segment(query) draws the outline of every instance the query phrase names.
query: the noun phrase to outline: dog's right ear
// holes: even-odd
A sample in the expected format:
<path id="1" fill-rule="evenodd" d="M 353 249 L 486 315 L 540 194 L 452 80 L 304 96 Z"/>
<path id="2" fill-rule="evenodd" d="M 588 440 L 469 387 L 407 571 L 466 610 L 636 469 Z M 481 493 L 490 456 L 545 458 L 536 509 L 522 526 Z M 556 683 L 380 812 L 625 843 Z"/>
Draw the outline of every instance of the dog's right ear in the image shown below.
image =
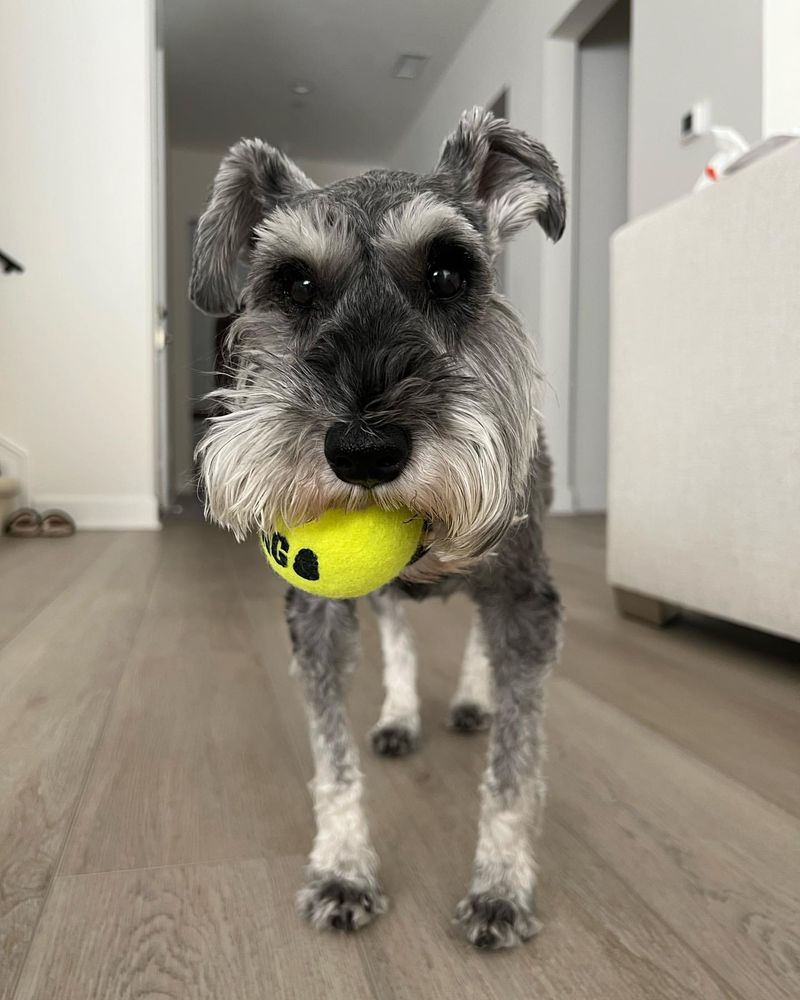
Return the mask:
<path id="1" fill-rule="evenodd" d="M 457 128 L 446 140 L 435 173 L 449 176 L 462 197 L 479 202 L 484 207 L 490 239 L 496 248 L 535 219 L 553 242 L 560 239 L 565 229 L 566 210 L 564 186 L 557 164 L 543 145 L 488 111 L 477 107 L 463 113 Z"/>
<path id="2" fill-rule="evenodd" d="M 234 282 L 234 274 L 239 254 L 248 242 L 254 228 L 275 205 L 284 200 L 316 186 L 292 161 L 277 149 L 257 139 L 246 139 L 233 146 L 223 160 L 214 181 L 208 204 L 198 224 L 194 244 L 189 294 L 193 303 L 203 311 L 212 315 L 227 315 L 236 310 L 237 303 Z"/>

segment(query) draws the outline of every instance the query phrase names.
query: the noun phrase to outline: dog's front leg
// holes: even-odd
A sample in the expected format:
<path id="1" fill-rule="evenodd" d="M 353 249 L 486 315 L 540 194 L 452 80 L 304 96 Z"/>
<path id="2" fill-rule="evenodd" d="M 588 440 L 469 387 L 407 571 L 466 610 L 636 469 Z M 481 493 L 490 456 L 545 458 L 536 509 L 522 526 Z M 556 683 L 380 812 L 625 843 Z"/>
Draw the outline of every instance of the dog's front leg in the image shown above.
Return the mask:
<path id="1" fill-rule="evenodd" d="M 317 831 L 309 861 L 306 884 L 297 896 L 300 912 L 316 927 L 355 931 L 386 909 L 386 902 L 377 880 L 378 859 L 371 843 L 362 804 L 362 780 L 357 751 L 351 735 L 343 704 L 345 678 L 355 661 L 356 622 L 354 602 L 331 601 L 292 590 L 287 600 L 287 618 L 294 651 L 294 667 L 304 687 L 315 771 L 312 785 Z"/>
<path id="2" fill-rule="evenodd" d="M 557 656 L 560 632 L 560 604 L 548 578 L 539 576 L 524 586 L 522 593 L 490 591 L 478 596 L 479 609 L 495 684 L 495 713 L 491 732 L 487 764 L 481 788 L 481 811 L 473 877 L 468 896 L 458 905 L 457 916 L 471 942 L 480 947 L 494 948 L 509 947 L 535 934 L 540 926 L 533 911 L 536 867 L 530 836 L 541 824 L 545 787 L 542 771 L 544 752 L 544 681 Z"/>
<path id="3" fill-rule="evenodd" d="M 384 664 L 384 678 L 385 696 L 379 720 L 369 734 L 375 753 L 385 756 L 403 756 L 411 752 L 417 744 L 420 728 L 419 703 L 416 684 L 417 662 L 412 635 L 400 597 L 389 588 L 370 596 L 370 602 L 378 618 Z"/>
<path id="4" fill-rule="evenodd" d="M 470 629 L 461 668 L 458 686 L 450 706 L 450 714 L 449 718 L 451 727 L 458 731 L 467 733 L 488 729 L 491 722 L 493 710 L 493 702 L 491 670 L 486 651 L 486 645 L 480 618 L 475 616 Z"/>

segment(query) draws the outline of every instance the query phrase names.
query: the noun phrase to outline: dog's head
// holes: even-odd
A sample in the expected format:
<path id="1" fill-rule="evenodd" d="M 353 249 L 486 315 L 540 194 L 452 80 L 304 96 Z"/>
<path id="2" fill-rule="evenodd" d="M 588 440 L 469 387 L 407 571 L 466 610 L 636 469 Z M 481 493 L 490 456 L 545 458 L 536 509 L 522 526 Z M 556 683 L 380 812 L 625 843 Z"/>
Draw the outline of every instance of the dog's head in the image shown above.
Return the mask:
<path id="1" fill-rule="evenodd" d="M 378 170 L 319 189 L 282 153 L 258 140 L 242 140 L 221 163 L 207 208 L 197 227 L 190 297 L 202 310 L 216 314 L 238 313 L 227 340 L 230 386 L 217 393 L 221 407 L 199 448 L 208 514 L 241 537 L 252 529 L 267 529 L 278 514 L 288 523 L 305 521 L 330 507 L 358 507 L 372 501 L 386 507 L 408 506 L 430 522 L 428 542 L 441 561 L 470 559 L 490 549 L 510 526 L 522 502 L 536 444 L 538 375 L 532 345 L 512 310 L 495 288 L 493 261 L 503 242 L 535 219 L 553 241 L 564 232 L 565 200 L 558 168 L 543 146 L 491 114 L 478 109 L 465 114 L 444 145 L 438 167 L 428 176 Z M 240 260 L 247 264 L 247 277 L 240 292 L 234 285 Z"/>

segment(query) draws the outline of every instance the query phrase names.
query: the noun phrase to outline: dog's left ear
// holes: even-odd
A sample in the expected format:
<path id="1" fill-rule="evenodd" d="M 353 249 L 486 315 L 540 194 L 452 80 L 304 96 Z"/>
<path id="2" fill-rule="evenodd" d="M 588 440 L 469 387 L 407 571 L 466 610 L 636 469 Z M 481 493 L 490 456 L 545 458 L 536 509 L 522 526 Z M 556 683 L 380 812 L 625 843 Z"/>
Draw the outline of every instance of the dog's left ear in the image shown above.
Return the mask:
<path id="1" fill-rule="evenodd" d="M 508 123 L 481 108 L 477 107 L 463 114 L 457 128 L 445 142 L 435 174 L 449 174 L 457 186 L 460 196 L 482 202 L 485 208 L 490 237 L 495 244 L 499 245 L 535 220 L 554 242 L 563 235 L 566 218 L 566 202 L 563 182 L 557 165 L 545 147 Z"/>
<path id="2" fill-rule="evenodd" d="M 212 315 L 226 315 L 235 311 L 237 305 L 234 279 L 238 258 L 251 236 L 255 226 L 280 202 L 316 186 L 290 159 L 277 149 L 258 139 L 243 139 L 231 148 L 223 160 L 214 181 L 208 204 L 198 223 L 194 246 L 189 294 L 191 299 L 198 308 Z"/>

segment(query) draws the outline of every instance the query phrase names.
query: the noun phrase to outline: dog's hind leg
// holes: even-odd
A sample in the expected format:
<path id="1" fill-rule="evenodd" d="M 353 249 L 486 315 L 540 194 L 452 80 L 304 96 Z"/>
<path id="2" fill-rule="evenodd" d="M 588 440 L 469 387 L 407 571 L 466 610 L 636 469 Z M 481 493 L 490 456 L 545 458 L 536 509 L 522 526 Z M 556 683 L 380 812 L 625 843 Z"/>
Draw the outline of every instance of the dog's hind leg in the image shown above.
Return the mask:
<path id="1" fill-rule="evenodd" d="M 536 869 L 529 829 L 539 830 L 544 803 L 545 785 L 542 770 L 544 755 L 544 681 L 557 656 L 560 638 L 560 603 L 545 572 L 528 579 L 518 578 L 506 586 L 476 594 L 495 682 L 495 708 L 487 764 L 481 788 L 481 811 L 473 877 L 468 895 L 457 907 L 457 916 L 473 945 L 489 948 L 509 947 L 535 934 L 540 927 L 533 910 Z"/>
<path id="2" fill-rule="evenodd" d="M 308 865 L 306 886 L 298 893 L 298 909 L 315 927 L 354 930 L 364 925 L 387 907 L 377 879 L 378 858 L 373 848 L 361 802 L 362 780 L 357 753 L 343 705 L 345 677 L 355 662 L 356 624 L 354 602 L 332 601 L 292 590 L 287 597 L 287 618 L 294 651 L 293 668 L 303 683 L 315 769 L 312 785 L 317 830 Z"/>
<path id="3" fill-rule="evenodd" d="M 452 728 L 460 732 L 472 732 L 487 729 L 491 722 L 493 708 L 492 677 L 480 618 L 476 614 L 470 628 L 462 663 L 458 686 L 450 706 L 449 721 Z"/>
<path id="4" fill-rule="evenodd" d="M 371 744 L 376 753 L 386 756 L 403 756 L 412 751 L 418 742 L 420 728 L 419 703 L 416 684 L 417 662 L 412 635 L 401 599 L 389 589 L 371 595 L 370 602 L 378 618 L 384 664 L 384 678 L 385 696 L 379 720 L 370 732 Z"/>

